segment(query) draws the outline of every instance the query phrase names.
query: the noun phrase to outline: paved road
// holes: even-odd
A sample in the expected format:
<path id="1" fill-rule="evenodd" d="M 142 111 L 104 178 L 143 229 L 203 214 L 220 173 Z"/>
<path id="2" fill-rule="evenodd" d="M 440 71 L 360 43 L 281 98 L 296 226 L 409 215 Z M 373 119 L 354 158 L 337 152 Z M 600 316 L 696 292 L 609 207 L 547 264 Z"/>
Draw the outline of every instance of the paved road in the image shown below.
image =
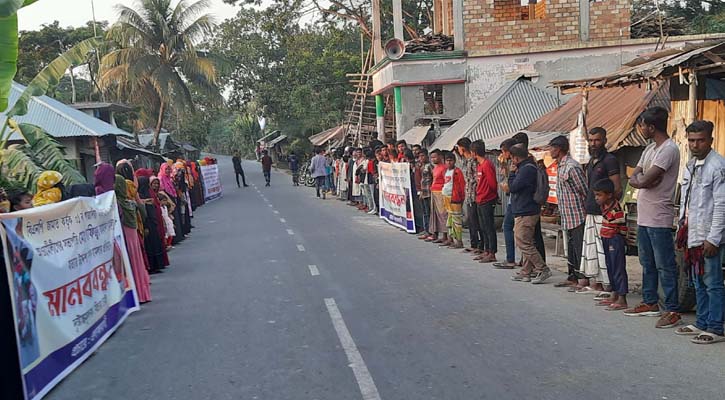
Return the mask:
<path id="1" fill-rule="evenodd" d="M 474 263 L 461 253 L 439 250 L 334 200 L 318 201 L 310 189 L 291 187 L 289 176 L 275 172 L 271 188 L 265 188 L 259 165 L 248 161 L 245 166 L 252 188 L 236 189 L 230 161 L 222 160 L 225 197 L 197 211 L 193 236 L 173 251 L 170 271 L 153 277 L 154 301 L 132 316 L 106 344 L 47 397 L 54 400 L 96 399 L 173 400 L 229 399 L 410 400 L 427 399 L 725 399 L 725 345 L 696 346 L 666 330 L 655 330 L 653 318 L 629 318 L 593 307 L 588 296 L 568 294 L 549 285 L 535 286 L 509 281 L 509 273 Z"/>

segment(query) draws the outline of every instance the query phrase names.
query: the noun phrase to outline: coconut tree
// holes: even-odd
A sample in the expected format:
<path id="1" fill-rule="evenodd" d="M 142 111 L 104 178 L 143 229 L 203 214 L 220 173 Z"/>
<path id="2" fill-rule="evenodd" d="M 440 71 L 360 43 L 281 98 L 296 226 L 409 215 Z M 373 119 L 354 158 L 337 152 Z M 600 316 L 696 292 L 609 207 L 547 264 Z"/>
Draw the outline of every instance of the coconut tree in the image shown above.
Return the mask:
<path id="1" fill-rule="evenodd" d="M 216 81 L 217 71 L 214 61 L 195 47 L 212 32 L 214 25 L 212 17 L 204 12 L 209 6 L 210 0 L 202 0 L 189 4 L 186 0 L 181 0 L 173 7 L 170 0 L 137 0 L 134 8 L 118 5 L 119 19 L 109 30 L 106 38 L 116 43 L 118 48 L 110 52 L 101 60 L 100 85 L 104 90 L 115 91 L 118 96 L 138 102 L 148 111 L 153 110 L 156 117 L 153 145 L 158 147 L 158 140 L 164 121 L 164 116 L 170 107 L 178 111 L 194 107 L 190 89 L 190 84 L 209 94 L 220 96 Z"/>

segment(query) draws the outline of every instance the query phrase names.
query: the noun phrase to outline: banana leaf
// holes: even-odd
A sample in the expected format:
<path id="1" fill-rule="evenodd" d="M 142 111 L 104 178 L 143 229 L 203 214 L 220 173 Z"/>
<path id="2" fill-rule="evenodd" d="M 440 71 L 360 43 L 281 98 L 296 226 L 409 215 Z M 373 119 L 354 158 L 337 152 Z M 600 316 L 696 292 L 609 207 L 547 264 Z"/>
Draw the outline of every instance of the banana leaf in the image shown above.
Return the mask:
<path id="1" fill-rule="evenodd" d="M 13 15 L 17 12 L 17 10 L 28 5 L 32 4 L 38 0 L 0 0 L 0 17 L 5 17 Z"/>
<path id="2" fill-rule="evenodd" d="M 9 180 L 19 183 L 31 193 L 35 193 L 37 180 L 40 175 L 44 170 L 29 154 L 30 149 L 25 145 L 12 145 L 2 151 L 2 175 Z"/>
<path id="3" fill-rule="evenodd" d="M 69 67 L 73 65 L 77 65 L 85 62 L 87 58 L 87 54 L 99 46 L 102 41 L 100 38 L 90 38 L 76 44 L 75 46 L 55 59 L 42 70 L 29 84 L 18 100 L 7 113 L 8 118 L 15 116 L 21 116 L 27 113 L 28 104 L 31 97 L 45 95 L 49 90 L 57 85 Z"/>
<path id="4" fill-rule="evenodd" d="M 62 146 L 51 136 L 41 128 L 37 126 L 29 124 L 19 124 L 19 129 L 27 144 L 26 148 L 31 156 L 43 169 L 57 171 L 63 175 L 63 183 L 67 186 L 74 184 L 86 183 L 84 176 L 77 170 L 71 162 L 65 158 L 66 154 L 63 150 Z"/>
<path id="5" fill-rule="evenodd" d="M 18 46 L 18 30 L 17 15 L 14 14 L 6 17 L 0 16 L 0 113 L 8 108 L 8 102 L 12 81 L 16 73 L 17 68 Z"/>

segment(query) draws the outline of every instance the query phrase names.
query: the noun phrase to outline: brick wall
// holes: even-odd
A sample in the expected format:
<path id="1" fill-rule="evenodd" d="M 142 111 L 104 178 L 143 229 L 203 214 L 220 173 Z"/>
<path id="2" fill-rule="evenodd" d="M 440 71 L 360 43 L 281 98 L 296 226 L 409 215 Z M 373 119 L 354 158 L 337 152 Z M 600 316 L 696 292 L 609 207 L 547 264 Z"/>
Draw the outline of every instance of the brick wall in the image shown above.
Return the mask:
<path id="1" fill-rule="evenodd" d="M 535 19 L 522 20 L 522 15 L 528 16 L 528 12 L 522 12 L 521 0 L 463 0 L 463 12 L 465 36 L 465 49 L 471 52 L 514 49 L 520 50 L 550 47 L 575 46 L 579 41 L 579 0 L 546 0 L 545 4 L 538 5 Z M 621 28 L 625 39 L 629 39 L 630 8 L 631 0 L 605 0 L 590 3 L 590 41 L 619 40 Z M 540 16 L 539 11 L 543 5 L 545 10 Z"/>

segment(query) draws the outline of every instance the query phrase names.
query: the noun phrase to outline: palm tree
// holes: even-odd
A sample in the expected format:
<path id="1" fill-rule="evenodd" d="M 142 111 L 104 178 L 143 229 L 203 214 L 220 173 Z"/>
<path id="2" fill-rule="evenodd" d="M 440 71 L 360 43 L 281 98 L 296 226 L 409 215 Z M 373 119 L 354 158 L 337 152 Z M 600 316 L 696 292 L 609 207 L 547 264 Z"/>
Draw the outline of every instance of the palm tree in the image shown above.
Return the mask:
<path id="1" fill-rule="evenodd" d="M 216 82 L 217 68 L 211 59 L 196 49 L 196 45 L 211 33 L 214 26 L 212 16 L 203 13 L 209 6 L 210 0 L 201 0 L 191 4 L 181 0 L 173 8 L 170 0 L 136 0 L 136 10 L 122 5 L 115 6 L 119 12 L 119 20 L 109 30 L 107 38 L 117 44 L 118 48 L 108 53 L 101 61 L 100 85 L 103 90 L 115 90 L 118 96 L 140 104 L 143 110 L 156 116 L 153 145 L 156 149 L 164 120 L 164 115 L 170 107 L 179 110 L 194 107 L 189 84 L 213 96 L 221 96 Z"/>

